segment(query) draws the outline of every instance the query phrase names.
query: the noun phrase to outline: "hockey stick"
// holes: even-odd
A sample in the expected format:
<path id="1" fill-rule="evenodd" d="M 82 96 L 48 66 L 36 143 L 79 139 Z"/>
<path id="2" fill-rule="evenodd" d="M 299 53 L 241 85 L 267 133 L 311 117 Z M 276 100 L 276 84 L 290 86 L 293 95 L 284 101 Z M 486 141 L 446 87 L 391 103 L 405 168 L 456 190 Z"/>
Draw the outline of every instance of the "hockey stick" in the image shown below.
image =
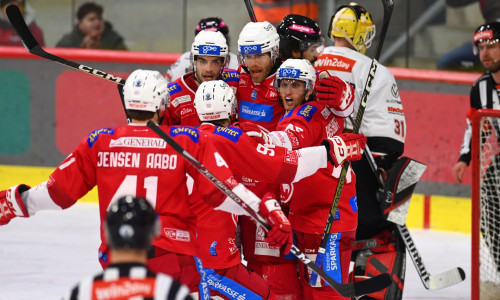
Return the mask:
<path id="1" fill-rule="evenodd" d="M 253 22 L 257 22 L 257 21 L 252 5 L 250 1 L 252 0 L 244 0 L 249 16 L 251 21 Z"/>
<path id="2" fill-rule="evenodd" d="M 465 280 L 465 272 L 460 266 L 438 274 L 430 274 L 427 270 L 420 254 L 411 235 L 409 230 L 405 224 L 402 225 L 394 223 L 397 227 L 398 233 L 403 241 L 418 274 L 425 288 L 429 290 L 435 290 L 445 288 L 459 283 Z M 379 185 L 383 188 L 385 187 L 385 183 L 377 171 L 376 163 L 372 154 L 367 145 L 365 149 L 365 154 L 372 170 L 374 173 Z"/>
<path id="3" fill-rule="evenodd" d="M 314 271 L 334 289 L 340 294 L 345 297 L 351 298 L 375 292 L 387 287 L 391 282 L 389 274 L 382 274 L 365 281 L 354 283 L 350 283 L 344 284 L 338 283 L 331 278 L 322 270 L 318 267 L 301 251 L 294 245 L 292 245 L 291 252 L 303 263 Z M 154 122 L 150 121 L 146 124 L 150 128 L 160 137 L 164 140 L 177 152 L 186 159 L 189 163 L 209 180 L 227 196 L 233 199 L 239 205 L 256 221 L 268 232 L 271 228 L 269 224 L 221 181 L 207 169 L 197 160 L 184 149 L 158 126 Z"/>
<path id="4" fill-rule="evenodd" d="M 30 31 L 17 5 L 9 5 L 6 10 L 7 15 L 9 20 L 22 42 L 27 51 L 32 54 L 58 63 L 75 69 L 113 82 L 121 85 L 125 85 L 125 80 L 121 78 L 94 68 L 65 59 L 46 52 L 38 43 Z M 125 113 L 128 120 L 130 119 L 125 108 Z M 126 107 L 122 98 L 122 104 L 124 108 Z"/>
<path id="5" fill-rule="evenodd" d="M 392 0 L 382 0 L 384 11 L 383 23 L 380 38 L 378 41 L 374 58 L 372 60 L 369 73 L 367 79 L 361 99 L 355 121 L 353 124 L 353 132 L 358 133 L 366 106 L 367 99 L 370 93 L 372 84 L 378 64 L 377 60 L 380 56 L 383 45 L 390 21 L 394 4 Z M 321 267 L 322 262 L 324 258 L 329 236 L 340 199 L 342 190 L 345 182 L 347 171 L 350 165 L 350 161 L 345 161 L 343 164 L 335 192 L 329 214 L 327 219 L 320 246 L 318 249 L 316 260 L 316 265 Z M 317 276 L 313 273 L 311 276 L 309 283 L 314 284 L 317 280 Z"/>

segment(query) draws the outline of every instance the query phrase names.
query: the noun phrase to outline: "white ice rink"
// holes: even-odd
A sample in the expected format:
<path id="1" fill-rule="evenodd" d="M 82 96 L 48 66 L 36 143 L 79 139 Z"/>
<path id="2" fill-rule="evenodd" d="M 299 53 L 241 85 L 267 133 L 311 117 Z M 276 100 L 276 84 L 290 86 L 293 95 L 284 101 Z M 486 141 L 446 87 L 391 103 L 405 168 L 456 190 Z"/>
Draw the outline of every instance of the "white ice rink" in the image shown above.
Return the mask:
<path id="1" fill-rule="evenodd" d="M 98 208 L 96 204 L 81 203 L 65 211 L 50 211 L 42 212 L 29 219 L 14 218 L 7 226 L 0 226 L 0 300 L 35 299 L 60 299 L 74 283 L 86 276 L 101 271 L 100 266 L 97 260 L 97 249 L 99 244 L 98 227 Z M 429 291 L 424 288 L 409 257 L 407 261 L 407 274 L 403 299 L 409 300 L 424 299 L 470 299 L 470 251 L 470 235 L 421 230 L 410 230 L 430 274 L 440 273 L 455 267 L 462 267 L 466 273 L 466 280 L 459 284 L 439 291 Z"/>

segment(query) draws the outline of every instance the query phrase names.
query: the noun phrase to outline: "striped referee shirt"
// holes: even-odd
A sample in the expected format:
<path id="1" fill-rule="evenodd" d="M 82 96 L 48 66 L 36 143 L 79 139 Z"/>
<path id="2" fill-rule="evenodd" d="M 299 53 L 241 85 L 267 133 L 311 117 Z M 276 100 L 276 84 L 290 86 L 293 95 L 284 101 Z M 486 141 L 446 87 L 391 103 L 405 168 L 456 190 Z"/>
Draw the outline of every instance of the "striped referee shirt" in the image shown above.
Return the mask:
<path id="1" fill-rule="evenodd" d="M 172 277 L 164 274 L 157 274 L 150 271 L 145 265 L 137 263 L 124 263 L 120 264 L 112 264 L 101 273 L 95 276 L 87 278 L 77 284 L 63 299 L 68 300 L 110 300 L 123 299 L 146 300 L 193 300 L 187 287 L 174 280 Z"/>
<path id="2" fill-rule="evenodd" d="M 500 100 L 499 102 L 500 94 L 500 85 L 496 85 L 495 81 L 490 73 L 486 73 L 479 78 L 472 86 L 470 94 L 470 109 L 467 115 L 467 125 L 460 151 L 460 156 L 459 161 L 463 161 L 469 165 L 471 158 L 471 148 L 472 126 L 472 119 L 474 111 L 481 109 L 500 109 Z M 499 130 L 498 125 L 500 124 L 492 124 L 496 127 L 497 131 Z"/>

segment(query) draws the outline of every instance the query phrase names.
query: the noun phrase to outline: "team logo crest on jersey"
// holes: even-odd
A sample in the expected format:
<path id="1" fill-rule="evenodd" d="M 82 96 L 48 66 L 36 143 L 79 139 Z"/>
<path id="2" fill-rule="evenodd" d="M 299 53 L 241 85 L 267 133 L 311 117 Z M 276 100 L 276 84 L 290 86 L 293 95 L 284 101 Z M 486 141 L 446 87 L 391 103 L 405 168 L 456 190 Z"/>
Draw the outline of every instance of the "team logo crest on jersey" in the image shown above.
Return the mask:
<path id="1" fill-rule="evenodd" d="M 309 122 L 313 116 L 317 109 L 315 106 L 309 105 L 305 105 L 301 107 L 297 113 L 297 115 L 302 117 L 307 121 Z"/>
<path id="2" fill-rule="evenodd" d="M 280 187 L 280 199 L 282 203 L 286 203 L 289 202 L 292 196 L 294 191 L 294 187 L 293 183 L 289 184 L 281 184 Z"/>
<path id="3" fill-rule="evenodd" d="M 257 93 L 254 89 L 251 94 L 251 99 L 255 101 L 257 98 Z"/>
<path id="4" fill-rule="evenodd" d="M 172 127 L 171 126 L 169 135 L 173 137 L 180 135 L 185 135 L 189 137 L 194 143 L 198 143 L 199 138 L 200 136 L 198 130 L 194 128 L 190 127 L 175 126 L 177 127 Z"/>
<path id="5" fill-rule="evenodd" d="M 391 88 L 391 93 L 393 97 L 398 98 L 399 98 L 399 94 L 397 85 L 394 82 Z"/>
<path id="6" fill-rule="evenodd" d="M 353 196 L 353 197 L 349 199 L 350 207 L 351 205 L 352 210 L 354 213 L 358 211 L 357 199 L 357 195 Z"/>
<path id="7" fill-rule="evenodd" d="M 105 134 L 112 135 L 114 134 L 114 128 L 101 128 L 103 129 L 98 129 L 89 134 L 87 140 L 88 146 L 91 148 L 101 134 Z"/>
<path id="8" fill-rule="evenodd" d="M 223 81 L 228 82 L 238 82 L 240 79 L 240 75 L 238 71 L 229 69 L 224 69 L 220 77 Z"/>
<path id="9" fill-rule="evenodd" d="M 168 84 L 167 88 L 169 92 L 170 96 L 171 96 L 181 91 L 182 91 L 182 89 L 178 83 L 174 82 L 169 84 Z"/>
<path id="10" fill-rule="evenodd" d="M 237 142 L 241 136 L 243 132 L 241 129 L 234 127 L 223 127 L 217 126 L 213 133 L 224 137 L 234 142 Z"/>
<path id="11" fill-rule="evenodd" d="M 322 54 L 317 60 L 314 65 L 315 68 L 318 72 L 324 70 L 328 70 L 346 72 L 351 72 L 356 62 L 357 61 L 342 56 L 330 54 Z"/>

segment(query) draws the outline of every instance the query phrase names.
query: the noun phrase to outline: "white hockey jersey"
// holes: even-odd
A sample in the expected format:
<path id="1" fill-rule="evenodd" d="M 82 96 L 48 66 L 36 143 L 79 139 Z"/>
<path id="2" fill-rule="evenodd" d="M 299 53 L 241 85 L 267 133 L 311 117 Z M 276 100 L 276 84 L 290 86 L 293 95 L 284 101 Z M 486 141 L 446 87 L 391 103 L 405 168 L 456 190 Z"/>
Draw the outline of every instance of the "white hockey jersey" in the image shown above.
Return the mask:
<path id="1" fill-rule="evenodd" d="M 370 138 L 389 138 L 399 142 L 404 143 L 406 135 L 406 125 L 404 112 L 397 85 L 394 77 L 390 70 L 379 64 L 376 71 L 375 77 L 372 83 L 371 91 L 367 101 L 367 106 L 363 116 L 360 132 Z M 330 75 L 336 76 L 353 85 L 355 90 L 355 94 L 354 111 L 352 115 L 354 120 L 359 108 L 359 104 L 364 90 L 372 60 L 368 57 L 354 50 L 344 47 L 337 47 L 331 46 L 325 48 L 322 54 L 315 63 L 315 69 L 319 72 L 323 70 L 328 71 Z M 352 129 L 352 122 L 347 118 L 345 126 L 348 129 Z"/>
<path id="2" fill-rule="evenodd" d="M 175 63 L 168 68 L 166 74 L 166 78 L 169 83 L 174 81 L 190 71 L 194 70 L 193 69 L 190 58 L 191 52 L 188 51 L 183 54 Z M 229 55 L 229 62 L 227 68 L 237 70 L 239 65 L 237 57 L 234 53 L 230 52 Z"/>

